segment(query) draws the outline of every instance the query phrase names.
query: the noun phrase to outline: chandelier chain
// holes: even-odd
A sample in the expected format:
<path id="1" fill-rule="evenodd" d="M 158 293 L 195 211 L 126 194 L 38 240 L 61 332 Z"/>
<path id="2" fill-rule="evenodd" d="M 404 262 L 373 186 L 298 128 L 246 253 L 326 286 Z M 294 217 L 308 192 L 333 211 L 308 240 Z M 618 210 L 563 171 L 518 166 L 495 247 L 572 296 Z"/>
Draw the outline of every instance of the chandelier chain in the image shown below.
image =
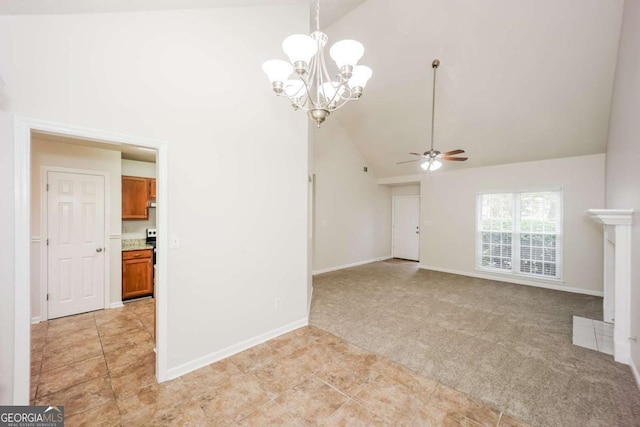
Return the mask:
<path id="1" fill-rule="evenodd" d="M 316 30 L 319 31 L 320 29 L 319 19 L 320 11 L 320 0 L 316 0 L 316 11 L 315 9 Z"/>

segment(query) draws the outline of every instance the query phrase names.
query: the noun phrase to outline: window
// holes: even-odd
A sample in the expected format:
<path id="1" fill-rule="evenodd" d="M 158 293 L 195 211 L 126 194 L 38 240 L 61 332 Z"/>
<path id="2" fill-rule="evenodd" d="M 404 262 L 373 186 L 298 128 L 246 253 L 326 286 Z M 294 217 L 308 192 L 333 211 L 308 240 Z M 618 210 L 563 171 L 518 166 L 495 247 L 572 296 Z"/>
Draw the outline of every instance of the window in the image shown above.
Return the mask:
<path id="1" fill-rule="evenodd" d="M 486 271 L 520 274 L 550 279 L 560 279 L 562 270 L 561 260 L 562 230 L 562 190 L 545 191 L 522 191 L 487 193 L 479 193 L 477 197 L 477 268 Z"/>

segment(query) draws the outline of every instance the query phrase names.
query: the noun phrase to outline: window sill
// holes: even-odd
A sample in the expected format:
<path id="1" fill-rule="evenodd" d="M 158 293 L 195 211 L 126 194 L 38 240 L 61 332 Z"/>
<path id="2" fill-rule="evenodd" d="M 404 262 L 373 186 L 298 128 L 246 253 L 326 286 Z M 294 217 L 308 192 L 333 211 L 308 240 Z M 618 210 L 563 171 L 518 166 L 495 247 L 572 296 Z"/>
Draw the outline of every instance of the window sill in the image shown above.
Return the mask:
<path id="1" fill-rule="evenodd" d="M 485 269 L 476 267 L 475 272 L 488 275 L 494 275 L 502 277 L 511 277 L 515 279 L 536 282 L 540 283 L 561 284 L 565 283 L 562 278 L 555 278 L 543 277 L 537 276 L 503 271 L 495 269 Z"/>

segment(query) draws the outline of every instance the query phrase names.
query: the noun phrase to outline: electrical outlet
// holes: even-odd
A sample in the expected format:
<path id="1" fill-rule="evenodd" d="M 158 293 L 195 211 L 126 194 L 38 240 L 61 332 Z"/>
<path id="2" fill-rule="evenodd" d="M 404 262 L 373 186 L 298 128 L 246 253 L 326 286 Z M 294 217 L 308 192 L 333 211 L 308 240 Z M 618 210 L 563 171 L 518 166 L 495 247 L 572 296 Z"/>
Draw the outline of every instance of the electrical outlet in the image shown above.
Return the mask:
<path id="1" fill-rule="evenodd" d="M 276 298 L 275 301 L 275 307 L 276 309 L 280 309 L 282 306 L 282 302 L 281 298 Z"/>

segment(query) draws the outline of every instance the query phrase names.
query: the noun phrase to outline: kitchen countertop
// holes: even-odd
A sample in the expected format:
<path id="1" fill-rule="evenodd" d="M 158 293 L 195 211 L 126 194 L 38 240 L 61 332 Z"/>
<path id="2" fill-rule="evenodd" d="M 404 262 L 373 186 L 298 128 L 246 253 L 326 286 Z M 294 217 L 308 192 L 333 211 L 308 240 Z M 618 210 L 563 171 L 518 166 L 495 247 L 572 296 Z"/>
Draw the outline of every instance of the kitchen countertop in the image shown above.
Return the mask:
<path id="1" fill-rule="evenodd" d="M 142 250 L 149 249 L 153 249 L 153 246 L 147 244 L 145 239 L 130 239 L 128 240 L 122 240 L 122 251 Z"/>

